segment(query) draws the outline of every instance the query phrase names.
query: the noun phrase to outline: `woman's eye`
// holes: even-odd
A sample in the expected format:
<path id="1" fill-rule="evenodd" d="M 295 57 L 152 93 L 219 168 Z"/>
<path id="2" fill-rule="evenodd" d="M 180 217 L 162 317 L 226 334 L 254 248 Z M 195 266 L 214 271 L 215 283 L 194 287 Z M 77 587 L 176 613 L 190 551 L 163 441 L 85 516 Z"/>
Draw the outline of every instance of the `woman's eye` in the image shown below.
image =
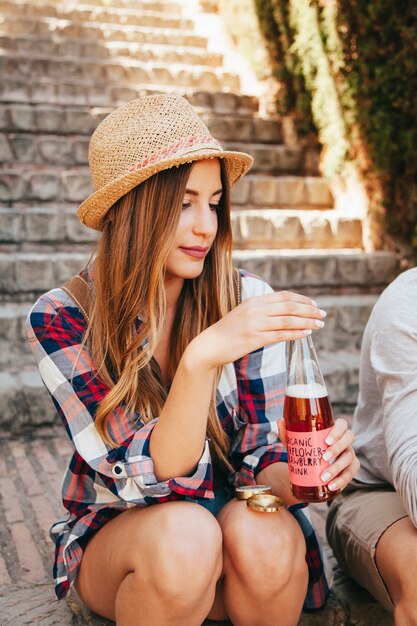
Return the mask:
<path id="1" fill-rule="evenodd" d="M 214 203 L 209 205 L 212 211 L 213 210 L 218 210 L 220 208 L 220 204 L 218 203 L 214 204 Z"/>
<path id="2" fill-rule="evenodd" d="M 182 207 L 183 210 L 189 208 L 191 205 L 191 203 L 184 203 L 183 202 Z"/>

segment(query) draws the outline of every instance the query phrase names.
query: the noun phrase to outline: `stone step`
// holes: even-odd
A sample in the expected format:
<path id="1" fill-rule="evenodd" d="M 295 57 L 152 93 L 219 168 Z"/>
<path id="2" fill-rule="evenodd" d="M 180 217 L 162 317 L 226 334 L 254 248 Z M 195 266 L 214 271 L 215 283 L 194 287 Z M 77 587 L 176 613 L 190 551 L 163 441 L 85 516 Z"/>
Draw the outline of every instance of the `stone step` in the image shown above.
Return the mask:
<path id="1" fill-rule="evenodd" d="M 68 39 L 83 39 L 94 42 L 122 42 L 165 44 L 184 46 L 191 46 L 206 49 L 207 45 L 207 37 L 195 34 L 192 30 L 165 28 L 159 25 L 152 27 L 141 24 L 97 24 L 93 22 L 84 22 L 64 19 L 50 18 L 37 19 L 23 15 L 12 17 L 0 14 L 0 31 L 3 35 L 18 36 L 28 35 L 41 36 L 52 38 L 57 36 Z"/>
<path id="2" fill-rule="evenodd" d="M 110 60 L 116 63 L 125 63 L 129 60 L 148 62 L 178 63 L 188 65 L 219 67 L 223 64 L 223 56 L 218 53 L 210 52 L 205 49 L 187 46 L 178 46 L 166 44 L 118 42 L 109 42 L 103 43 L 86 41 L 85 39 L 69 39 L 61 37 L 40 37 L 29 35 L 19 37 L 0 34 L 0 49 L 12 54 L 17 57 L 31 57 L 34 49 L 39 54 L 55 59 L 68 57 L 95 60 Z"/>
<path id="3" fill-rule="evenodd" d="M 75 167 L 88 165 L 88 151 L 90 135 L 65 135 L 39 134 L 22 132 L 0 133 L 0 162 L 13 169 L 25 164 L 29 164 L 49 167 L 57 165 L 70 169 Z M 254 157 L 254 165 L 251 171 L 263 174 L 299 174 L 305 171 L 305 161 L 303 148 L 296 146 L 246 143 L 235 146 L 223 141 L 222 146 L 226 149 L 242 151 L 249 153 Z M 303 183 L 292 185 L 295 193 L 289 201 L 290 205 L 304 203 L 305 188 Z M 317 183 L 315 187 L 321 186 L 324 194 L 319 205 L 326 207 L 332 206 L 332 199 L 327 183 Z M 275 189 L 273 182 L 268 179 L 264 184 L 268 187 L 262 193 L 268 191 L 266 203 Z M 251 131 L 256 132 L 257 128 L 254 120 L 248 120 Z M 232 129 L 239 126 L 239 121 L 230 119 L 230 125 Z M 70 114 L 71 120 L 75 118 Z M 217 136 L 213 130 L 212 135 Z M 315 184 L 311 183 L 310 188 Z"/>
<path id="4" fill-rule="evenodd" d="M 16 203 L 61 202 L 80 203 L 94 190 L 87 165 L 65 169 L 60 165 L 45 165 L 37 162 L 29 147 L 37 145 L 29 139 L 27 143 L 20 135 L 21 141 L 16 140 L 14 148 L 20 150 L 21 163 L 3 169 L 0 174 L 0 204 L 10 206 Z M 233 206 L 251 209 L 257 208 L 268 209 L 304 210 L 308 209 L 323 210 L 333 207 L 333 201 L 327 180 L 316 177 L 294 176 L 273 176 L 256 175 L 258 164 L 254 163 L 253 174 L 249 174 L 236 184 L 232 191 L 231 197 Z M 64 152 L 71 147 L 70 141 L 66 143 L 65 139 L 54 139 L 46 138 L 40 148 L 53 160 L 55 156 L 55 163 L 59 163 L 59 149 Z M 74 156 L 84 159 L 88 144 L 84 139 L 74 140 Z M 285 172 L 285 160 L 283 165 Z"/>
<path id="5" fill-rule="evenodd" d="M 288 289 L 312 296 L 323 294 L 337 295 L 360 294 L 378 294 L 401 272 L 400 257 L 392 253 L 383 251 L 368 253 L 362 251 L 346 250 L 279 250 L 260 249 L 256 250 L 234 250 L 234 265 L 261 276 L 276 290 Z"/>
<path id="6" fill-rule="evenodd" d="M 134 9 L 138 7 L 138 0 L 111 0 L 111 2 L 108 0 L 76 0 L 76 4 L 81 7 L 85 5 L 101 9 L 103 8 L 116 7 L 128 9 Z M 183 5 L 177 1 L 170 2 L 169 0 L 140 0 L 140 6 L 144 9 L 156 12 L 162 12 L 173 13 L 182 11 Z M 48 0 L 48 4 L 59 6 L 63 4 L 62 0 Z"/>
<path id="7" fill-rule="evenodd" d="M 240 85 L 239 77 L 221 69 L 208 66 L 165 62 L 161 61 L 156 62 L 138 61 L 132 59 L 104 60 L 71 57 L 51 58 L 45 55 L 33 54 L 30 57 L 4 53 L 0 54 L 0 75 L 5 77 L 35 81 L 45 79 L 47 84 L 53 84 L 65 75 L 67 81 L 78 81 L 86 87 L 102 85 L 115 87 L 119 83 L 125 85 L 164 85 L 171 86 L 204 88 L 208 90 L 239 89 Z"/>
<path id="8" fill-rule="evenodd" d="M 251 143 L 251 149 L 254 157 L 259 161 L 264 162 L 269 169 L 280 169 L 281 155 L 269 155 L 268 148 L 272 145 L 283 144 L 282 122 L 278 119 L 260 117 L 255 114 L 255 105 L 250 96 L 239 96 L 230 92 L 216 92 L 209 95 L 213 97 L 204 99 L 204 91 L 196 94 L 183 94 L 191 102 L 218 141 L 226 142 L 229 149 L 238 150 L 247 150 L 247 143 Z M 86 106 L 38 104 L 0 104 L 0 131 L 6 133 L 13 132 L 11 137 L 2 139 L 12 141 L 16 132 L 26 131 L 34 134 L 85 135 L 89 137 L 98 124 L 115 107 L 109 106 Z M 297 146 L 287 146 L 280 148 L 290 160 L 289 168 L 298 164 L 302 150 Z M 1 151 L 0 160 L 6 161 L 5 155 Z"/>
<path id="9" fill-rule="evenodd" d="M 109 6 L 130 9 L 135 9 L 138 5 L 138 0 L 111 0 L 111 2 L 108 0 L 77 0 L 77 5 L 81 6 L 86 5 L 91 7 L 104 8 L 102 7 L 108 8 Z M 145 9 L 157 12 L 176 12 L 182 10 L 182 4 L 179 2 L 171 2 L 168 0 L 140 0 L 141 7 Z M 48 3 L 52 5 L 59 5 L 63 4 L 62 0 L 48 0 Z"/>
<path id="10" fill-rule="evenodd" d="M 327 312 L 324 329 L 314 333 L 314 342 L 317 352 L 335 353 L 339 351 L 349 351 L 360 350 L 364 330 L 372 310 L 380 294 L 352 294 L 348 295 L 320 295 L 315 299 L 320 307 Z"/>
<path id="11" fill-rule="evenodd" d="M 295 211 L 280 209 L 241 210 L 235 207 L 231 210 L 234 245 L 236 249 L 253 249 L 260 248 L 277 249 L 288 248 L 333 249 L 362 248 L 362 223 L 359 219 L 341 215 L 333 211 L 317 211 L 309 209 Z M 52 250 L 57 250 L 86 242 L 96 241 L 96 231 L 82 227 L 76 215 L 76 206 L 56 205 L 52 206 L 14 207 L 0 207 L 0 246 L 5 250 L 38 251 L 41 244 Z"/>
<path id="12" fill-rule="evenodd" d="M 80 5 L 75 2 L 63 2 L 57 5 L 37 0 L 0 0 L 0 11 L 6 18 L 11 19 L 22 17 L 41 20 L 45 18 L 96 24 L 96 25 L 119 24 L 127 25 L 190 30 L 194 28 L 193 21 L 182 16 L 181 12 L 153 11 L 143 7 L 138 2 L 135 8 L 116 7 L 110 4 L 104 7 L 99 8 L 87 5 Z"/>
<path id="13" fill-rule="evenodd" d="M 177 82 L 167 83 L 167 68 L 162 68 L 162 73 L 165 77 L 165 83 L 154 82 L 146 84 L 128 83 L 119 81 L 103 84 L 99 82 L 76 80 L 54 80 L 45 76 L 33 79 L 25 79 L 0 75 L 0 103 L 64 105 L 75 107 L 81 106 L 102 107 L 114 107 L 144 95 L 163 92 L 189 94 L 195 91 L 205 93 L 209 90 L 216 93 L 223 89 L 236 92 L 236 77 L 232 74 L 227 82 L 235 87 L 225 87 L 225 83 L 219 80 L 213 72 L 195 70 L 192 76 L 188 71 L 176 77 Z M 149 76 L 152 80 L 157 78 L 156 74 L 152 75 L 152 70 L 148 70 Z"/>
<path id="14" fill-rule="evenodd" d="M 88 106 L 38 104 L 0 104 L 0 133 L 11 133 L 13 138 L 19 133 L 25 132 L 37 135 L 63 135 L 73 142 L 72 135 L 85 135 L 89 138 L 97 126 L 114 108 L 113 106 Z M 233 137 L 239 136 L 241 140 L 266 144 L 271 143 L 282 143 L 282 123 L 278 120 L 258 117 L 256 113 L 258 105 L 257 99 L 252 96 L 239 95 L 231 92 L 196 92 L 192 94 L 183 94 L 197 110 L 216 136 L 219 128 L 214 125 L 220 114 L 223 121 L 223 133 L 218 138 L 229 140 Z M 14 158 L 10 146 L 5 144 L 11 139 L 3 136 L 1 140 L 0 161 L 5 162 Z"/>
<path id="15" fill-rule="evenodd" d="M 328 180 L 322 177 L 308 176 L 291 176 L 284 175 L 276 176 L 256 175 L 248 174 L 232 188 L 231 198 L 234 205 L 247 209 L 258 207 L 265 209 L 298 209 L 303 210 L 307 208 L 316 209 L 328 209 L 333 207 L 334 201 Z M 281 166 L 283 171 L 287 170 L 293 165 L 296 152 L 286 152 L 288 146 L 282 146 L 281 159 Z M 249 151 L 250 145 L 245 148 Z M 257 164 L 253 167 L 257 168 Z"/>
<path id="16" fill-rule="evenodd" d="M 347 216 L 340 216 L 336 211 L 320 211 L 312 210 L 307 207 L 300 210 L 267 209 L 261 210 L 241 210 L 232 212 L 233 239 L 235 248 L 251 250 L 260 248 L 279 249 L 288 248 L 331 249 L 363 249 L 362 221 L 358 218 L 351 218 Z"/>
<path id="17" fill-rule="evenodd" d="M 40 378 L 36 365 L 17 361 L 9 368 L 4 368 L 0 375 L 0 428 L 8 430 L 13 433 L 18 433 L 42 426 L 49 426 L 60 423 L 54 406 Z M 351 410 L 356 402 L 359 359 L 359 352 L 339 352 L 332 354 L 321 352 L 318 356 L 335 414 Z"/>
<path id="18" fill-rule="evenodd" d="M 234 250 L 234 265 L 264 277 L 276 289 L 289 289 L 310 295 L 319 294 L 333 295 L 342 294 L 378 293 L 400 273 L 400 261 L 396 255 L 386 252 L 365 253 L 361 251 L 343 250 Z M 86 263 L 90 255 L 90 246 L 76 249 L 71 245 L 68 251 L 46 251 L 17 252 L 9 251 L 0 253 L 0 299 L 5 302 L 31 302 L 40 294 L 55 286 L 59 286 L 79 271 Z"/>
<path id="19" fill-rule="evenodd" d="M 360 349 L 363 332 L 371 311 L 377 299 L 378 295 L 364 295 L 336 296 L 323 295 L 318 298 L 318 305 L 327 312 L 324 329 L 314 333 L 314 343 L 318 352 L 354 351 Z M 18 365 L 29 365 L 34 363 L 24 333 L 24 327 L 26 316 L 33 303 L 24 302 L 19 304 L 11 302 L 0 305 L 0 340 L 2 347 L 0 354 L 0 366 L 9 368 Z"/>

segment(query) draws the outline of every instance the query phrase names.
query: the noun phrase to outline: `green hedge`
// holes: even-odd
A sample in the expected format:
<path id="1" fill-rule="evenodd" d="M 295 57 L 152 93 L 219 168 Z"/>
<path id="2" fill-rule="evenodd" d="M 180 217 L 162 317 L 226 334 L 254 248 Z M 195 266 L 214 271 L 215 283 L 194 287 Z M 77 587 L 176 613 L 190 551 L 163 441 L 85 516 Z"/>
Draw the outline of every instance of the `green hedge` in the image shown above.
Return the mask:
<path id="1" fill-rule="evenodd" d="M 411 247 L 417 256 L 417 2 L 407 0 L 254 0 L 261 30 L 265 38 L 276 78 L 285 85 L 278 106 L 280 111 L 294 116 L 296 120 L 304 119 L 306 128 L 314 123 L 323 149 L 323 171 L 327 175 L 343 174 L 351 163 L 360 171 L 368 189 L 371 214 L 375 219 L 382 219 L 385 230 L 400 243 Z"/>

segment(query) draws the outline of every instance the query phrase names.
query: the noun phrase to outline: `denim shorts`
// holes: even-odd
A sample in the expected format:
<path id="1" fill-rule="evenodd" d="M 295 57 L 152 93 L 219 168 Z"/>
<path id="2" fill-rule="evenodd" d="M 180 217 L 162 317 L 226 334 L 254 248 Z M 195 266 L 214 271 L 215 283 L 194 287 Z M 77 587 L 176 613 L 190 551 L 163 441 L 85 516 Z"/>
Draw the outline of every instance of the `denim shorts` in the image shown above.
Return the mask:
<path id="1" fill-rule="evenodd" d="M 193 502 L 198 504 L 202 506 L 215 516 L 218 514 L 222 507 L 230 501 L 234 496 L 234 488 L 231 486 L 222 486 L 214 490 L 215 499 L 185 497 L 185 501 Z"/>

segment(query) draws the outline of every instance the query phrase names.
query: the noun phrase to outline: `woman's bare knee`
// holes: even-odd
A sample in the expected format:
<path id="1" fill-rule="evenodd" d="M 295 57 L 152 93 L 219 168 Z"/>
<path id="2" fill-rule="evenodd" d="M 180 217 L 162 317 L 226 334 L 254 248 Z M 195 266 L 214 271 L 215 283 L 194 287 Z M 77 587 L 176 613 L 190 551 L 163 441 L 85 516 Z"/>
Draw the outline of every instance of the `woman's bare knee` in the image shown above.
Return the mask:
<path id="1" fill-rule="evenodd" d="M 272 516 L 244 510 L 238 511 L 238 507 L 223 525 L 223 538 L 225 549 L 225 569 L 230 566 L 249 585 L 262 590 L 267 594 L 280 588 L 297 579 L 302 581 L 307 580 L 307 567 L 305 559 L 306 548 L 304 537 L 295 519 L 286 510 Z"/>
<path id="2" fill-rule="evenodd" d="M 190 600 L 206 591 L 209 585 L 214 586 L 222 571 L 222 533 L 216 519 L 201 506 L 191 503 L 174 503 L 178 506 L 167 506 L 158 519 L 158 526 L 149 544 L 149 565 L 144 568 L 143 551 L 132 549 L 132 570 L 135 574 L 132 581 L 142 590 L 144 585 L 152 586 L 156 593 L 170 601 L 185 599 L 185 595 Z M 183 594 L 186 587 L 188 594 Z"/>

